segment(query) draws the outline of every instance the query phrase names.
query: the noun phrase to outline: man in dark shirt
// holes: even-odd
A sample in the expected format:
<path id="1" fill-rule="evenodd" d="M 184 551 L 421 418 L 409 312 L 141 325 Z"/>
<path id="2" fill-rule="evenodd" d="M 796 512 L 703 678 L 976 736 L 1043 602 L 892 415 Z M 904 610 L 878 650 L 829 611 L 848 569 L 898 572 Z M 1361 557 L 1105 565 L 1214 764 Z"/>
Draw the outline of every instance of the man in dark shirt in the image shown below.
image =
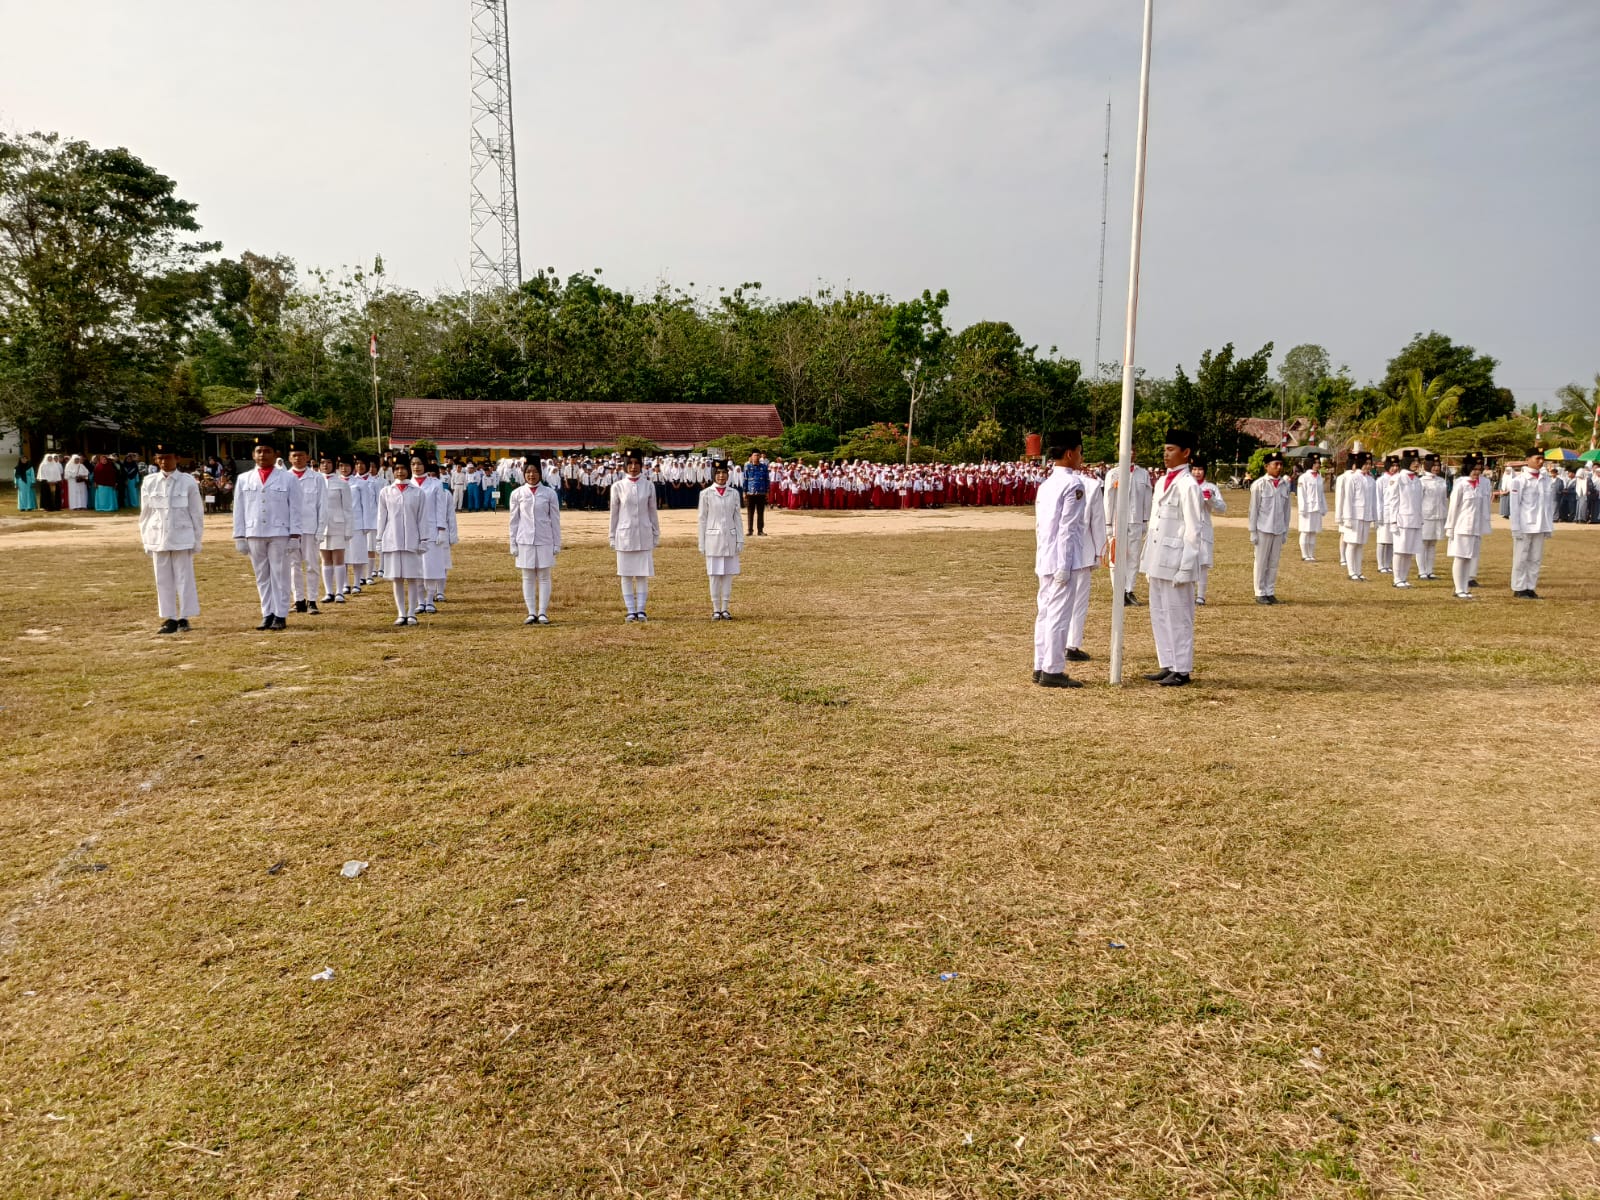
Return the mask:
<path id="1" fill-rule="evenodd" d="M 743 490 L 745 494 L 747 529 L 747 535 L 764 536 L 764 516 L 770 479 L 768 466 L 762 453 L 753 449 L 742 471 Z"/>

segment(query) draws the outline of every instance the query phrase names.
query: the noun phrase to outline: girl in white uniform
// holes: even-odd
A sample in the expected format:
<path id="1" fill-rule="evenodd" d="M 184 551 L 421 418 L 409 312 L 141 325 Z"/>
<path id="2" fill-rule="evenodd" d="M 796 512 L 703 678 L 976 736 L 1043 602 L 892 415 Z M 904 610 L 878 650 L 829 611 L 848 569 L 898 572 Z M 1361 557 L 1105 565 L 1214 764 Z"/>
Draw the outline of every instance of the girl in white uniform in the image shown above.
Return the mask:
<path id="1" fill-rule="evenodd" d="M 1456 479 L 1448 501 L 1444 530 L 1447 541 L 1447 551 L 1452 561 L 1454 594 L 1457 599 L 1475 600 L 1470 588 L 1472 565 L 1480 550 L 1482 533 L 1488 525 L 1487 510 L 1481 498 L 1490 492 L 1492 484 L 1482 477 L 1482 460 L 1473 455 L 1466 455 L 1462 465 L 1467 474 Z"/>
<path id="2" fill-rule="evenodd" d="M 521 574 L 523 595 L 527 609 L 526 625 L 549 625 L 548 610 L 555 557 L 561 548 L 560 507 L 557 491 L 542 480 L 539 458 L 531 455 L 524 476 L 527 482 L 511 493 L 509 535 L 510 551 Z"/>
<path id="3" fill-rule="evenodd" d="M 354 523 L 351 489 L 345 477 L 335 473 L 333 460 L 324 454 L 319 463 L 319 471 L 323 478 L 325 493 L 318 538 L 324 594 L 322 603 L 345 603 L 347 591 L 345 557 Z"/>
<path id="4" fill-rule="evenodd" d="M 740 573 L 740 560 L 745 538 L 742 517 L 741 494 L 728 484 L 729 470 L 726 460 L 718 459 L 713 467 L 712 483 L 700 492 L 698 510 L 698 548 L 705 557 L 712 605 L 712 620 L 732 620 L 728 608 L 733 578 Z"/>
<path id="5" fill-rule="evenodd" d="M 1214 563 L 1214 529 L 1211 515 L 1226 513 L 1226 505 L 1220 487 L 1206 478 L 1206 468 L 1202 466 L 1191 467 L 1191 473 L 1200 486 L 1202 525 L 1199 557 L 1196 578 L 1196 604 L 1202 606 L 1206 604 L 1209 573 Z"/>
<path id="6" fill-rule="evenodd" d="M 610 486 L 610 522 L 608 544 L 617 552 L 617 569 L 629 623 L 645 621 L 649 581 L 653 574 L 653 551 L 660 543 L 660 530 L 654 483 L 643 476 L 643 457 L 638 451 L 627 451 L 624 476 Z"/>
<path id="7" fill-rule="evenodd" d="M 424 557 L 430 543 L 432 513 L 430 499 L 411 481 L 409 464 L 402 459 L 393 464 L 394 482 L 382 490 L 378 495 L 376 536 L 383 575 L 391 580 L 398 616 L 395 625 L 417 625 L 416 609 L 422 598 Z"/>

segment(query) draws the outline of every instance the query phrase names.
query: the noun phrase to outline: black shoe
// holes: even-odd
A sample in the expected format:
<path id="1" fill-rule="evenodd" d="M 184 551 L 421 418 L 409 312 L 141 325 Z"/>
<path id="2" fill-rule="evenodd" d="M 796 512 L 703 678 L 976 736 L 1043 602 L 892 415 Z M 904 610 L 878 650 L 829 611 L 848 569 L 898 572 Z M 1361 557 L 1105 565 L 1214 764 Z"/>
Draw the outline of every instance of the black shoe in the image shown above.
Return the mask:
<path id="1" fill-rule="evenodd" d="M 178 630 L 181 632 L 189 632 L 190 630 L 189 620 L 180 618 L 177 622 Z"/>
<path id="2" fill-rule="evenodd" d="M 286 618 L 281 616 L 273 618 L 273 629 L 278 631 L 285 630 L 287 626 Z"/>
<path id="3" fill-rule="evenodd" d="M 1091 657 L 1080 649 L 1072 648 L 1068 648 L 1065 653 L 1065 657 L 1068 661 L 1081 662 L 1090 661 Z"/>
<path id="4" fill-rule="evenodd" d="M 1164 681 L 1174 673 L 1169 669 L 1163 668 L 1157 672 L 1145 674 L 1143 678 L 1148 681 L 1159 683 Z"/>
<path id="5" fill-rule="evenodd" d="M 1479 581 L 1475 578 L 1469 580 L 1468 588 L 1475 588 L 1479 586 Z"/>
<path id="6" fill-rule="evenodd" d="M 269 616 L 263 618 L 262 623 L 256 627 L 257 631 L 269 631 L 275 628 L 275 624 L 276 618 Z"/>
<path id="7" fill-rule="evenodd" d="M 1259 595 L 1255 597 L 1255 603 L 1258 605 L 1268 605 L 1272 603 L 1272 600 L 1268 597 L 1264 595 Z"/>
<path id="8" fill-rule="evenodd" d="M 1124 600 L 1125 605 L 1135 607 L 1140 606 L 1140 602 L 1134 593 L 1130 591 L 1125 593 Z"/>
<path id="9" fill-rule="evenodd" d="M 306 609 L 310 615 L 320 615 L 320 610 L 316 601 L 307 601 Z"/>
<path id="10" fill-rule="evenodd" d="M 1523 594 L 1525 598 L 1532 600 L 1538 600 L 1542 599 L 1534 589 L 1527 589 Z"/>
<path id="11" fill-rule="evenodd" d="M 524 625 L 534 625 L 538 624 L 538 618 L 534 615 L 529 615 L 523 622 Z"/>
<path id="12" fill-rule="evenodd" d="M 307 602 L 303 600 L 294 602 L 294 611 L 298 614 L 305 614 L 307 611 Z"/>
<path id="13" fill-rule="evenodd" d="M 1267 598 L 1269 604 L 1276 605 L 1279 601 L 1275 595 L 1269 594 Z"/>
<path id="14" fill-rule="evenodd" d="M 180 627 L 178 621 L 174 619 L 165 619 L 156 632 L 161 635 L 169 635 L 178 632 Z"/>
<path id="15" fill-rule="evenodd" d="M 1042 670 L 1036 669 L 1032 672 L 1032 680 L 1034 684 L 1039 684 L 1044 673 Z"/>
<path id="16" fill-rule="evenodd" d="M 1057 673 L 1041 672 L 1039 685 L 1048 688 L 1081 688 L 1084 684 L 1080 681 L 1074 680 L 1064 673 Z"/>
<path id="17" fill-rule="evenodd" d="M 1191 681 L 1190 676 L 1185 673 L 1172 672 L 1164 679 L 1160 681 L 1159 686 L 1174 687 L 1179 687 L 1188 685 Z"/>

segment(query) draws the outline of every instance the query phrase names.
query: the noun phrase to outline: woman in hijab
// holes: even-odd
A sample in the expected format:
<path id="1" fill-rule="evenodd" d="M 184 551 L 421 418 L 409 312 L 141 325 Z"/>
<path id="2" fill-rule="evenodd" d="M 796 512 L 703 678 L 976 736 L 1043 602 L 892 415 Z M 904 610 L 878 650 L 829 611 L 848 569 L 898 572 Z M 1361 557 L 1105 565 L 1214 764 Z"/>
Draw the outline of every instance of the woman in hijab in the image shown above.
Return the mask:
<path id="1" fill-rule="evenodd" d="M 37 472 L 39 500 L 43 509 L 51 512 L 58 511 L 61 506 L 61 490 L 64 472 L 59 456 L 53 453 L 47 453 L 41 463 Z"/>
<path id="2" fill-rule="evenodd" d="M 33 464 L 24 458 L 18 458 L 16 468 L 10 473 L 17 486 L 17 512 L 30 512 L 39 507 L 39 502 L 32 492 L 34 479 Z"/>
<path id="3" fill-rule="evenodd" d="M 119 494 L 124 479 L 120 466 L 113 460 L 104 455 L 97 455 L 94 460 L 92 475 L 94 486 L 94 509 L 99 512 L 116 512 L 119 505 Z"/>
<path id="4" fill-rule="evenodd" d="M 89 496 L 90 471 L 83 461 L 81 455 L 73 454 L 64 468 L 64 478 L 66 486 L 67 507 L 72 510 L 85 510 L 90 507 Z"/>

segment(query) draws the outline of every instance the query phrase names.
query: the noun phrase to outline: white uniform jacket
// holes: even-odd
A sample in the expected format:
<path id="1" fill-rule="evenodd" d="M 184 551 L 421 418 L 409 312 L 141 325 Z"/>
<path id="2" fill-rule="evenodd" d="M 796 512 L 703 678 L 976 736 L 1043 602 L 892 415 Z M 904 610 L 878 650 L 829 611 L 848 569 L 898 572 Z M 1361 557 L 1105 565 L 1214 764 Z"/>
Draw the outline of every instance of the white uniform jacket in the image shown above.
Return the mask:
<path id="1" fill-rule="evenodd" d="M 372 475 L 362 476 L 353 474 L 348 481 L 350 489 L 352 514 L 355 529 L 361 531 L 370 531 L 376 528 L 377 496 L 383 485 Z"/>
<path id="2" fill-rule="evenodd" d="M 1133 464 L 1128 517 L 1131 529 L 1146 525 L 1151 518 L 1153 498 L 1151 474 L 1138 464 Z M 1121 473 L 1120 464 L 1108 470 L 1103 489 L 1104 522 L 1109 532 L 1114 533 L 1115 507 Z"/>
<path id="3" fill-rule="evenodd" d="M 1449 495 L 1449 488 L 1442 476 L 1425 472 L 1419 479 L 1421 494 L 1421 514 L 1425 540 L 1438 540 L 1440 531 L 1446 518 Z"/>
<path id="4" fill-rule="evenodd" d="M 741 493 L 729 484 L 720 494 L 714 484 L 704 488 L 700 493 L 698 508 L 698 547 L 701 554 L 710 557 L 736 557 L 743 552 L 745 537 L 742 516 Z"/>
<path id="5" fill-rule="evenodd" d="M 323 476 L 319 474 L 324 486 L 324 496 L 321 508 L 321 520 L 317 532 L 319 539 L 331 536 L 348 540 L 356 528 L 353 515 L 353 490 L 343 477 L 335 473 Z"/>
<path id="6" fill-rule="evenodd" d="M 610 521 L 608 543 L 612 549 L 622 552 L 653 550 L 660 543 L 660 530 L 654 485 L 642 475 L 636 481 L 625 476 L 612 484 L 610 491 Z"/>
<path id="7" fill-rule="evenodd" d="M 1200 564 L 1202 516 L 1200 488 L 1185 465 L 1167 482 L 1166 474 L 1155 486 L 1152 523 L 1145 541 L 1141 570 L 1147 577 L 1181 584 L 1193 582 Z"/>
<path id="8" fill-rule="evenodd" d="M 1320 473 L 1308 471 L 1299 476 L 1296 486 L 1296 495 L 1298 512 L 1301 517 L 1325 514 L 1327 510 L 1326 498 Z"/>
<path id="9" fill-rule="evenodd" d="M 383 553 L 425 552 L 431 544 L 434 528 L 432 522 L 431 501 L 422 489 L 410 482 L 403 485 L 397 482 L 383 489 L 378 495 L 377 526 L 378 552 Z"/>
<path id="10" fill-rule="evenodd" d="M 1251 488 L 1247 524 L 1252 543 L 1260 533 L 1279 535 L 1286 535 L 1289 527 L 1290 495 L 1289 481 L 1281 474 L 1275 478 L 1265 475 L 1255 481 Z"/>
<path id="11" fill-rule="evenodd" d="M 1525 468 L 1512 478 L 1509 485 L 1511 530 L 1513 534 L 1537 534 L 1548 535 L 1552 534 L 1556 500 L 1556 480 L 1545 470 L 1531 475 Z"/>
<path id="12" fill-rule="evenodd" d="M 1423 523 L 1422 488 L 1420 478 L 1414 473 L 1403 469 L 1394 476 L 1390 494 L 1389 518 L 1391 526 L 1397 529 L 1421 528 Z"/>
<path id="13" fill-rule="evenodd" d="M 1469 476 L 1464 475 L 1457 478 L 1450 494 L 1444 528 L 1446 538 L 1465 536 L 1483 536 L 1489 532 L 1491 507 L 1486 507 L 1482 502 L 1482 496 L 1492 495 L 1493 485 L 1488 477 L 1480 477 L 1475 488 Z"/>
<path id="14" fill-rule="evenodd" d="M 170 474 L 150 474 L 145 477 L 141 485 L 139 526 L 143 548 L 147 553 L 189 550 L 200 551 L 203 534 L 204 505 L 197 480 L 187 473 L 175 471 Z"/>
<path id="15" fill-rule="evenodd" d="M 233 535 L 236 540 L 253 537 L 282 537 L 314 533 L 301 523 L 301 507 L 297 502 L 299 489 L 290 471 L 276 466 L 263 482 L 259 469 L 253 466 L 239 474 L 236 480 L 233 507 Z"/>
<path id="16" fill-rule="evenodd" d="M 561 550 L 560 506 L 557 492 L 548 485 L 535 486 L 523 485 L 512 493 L 510 501 L 510 515 L 508 535 L 513 554 L 518 545 L 547 546 L 557 551 Z"/>
<path id="17" fill-rule="evenodd" d="M 1340 526 L 1351 527 L 1355 521 L 1373 522 L 1377 516 L 1376 482 L 1365 471 L 1349 470 L 1339 476 L 1336 485 L 1336 521 Z"/>
<path id="18" fill-rule="evenodd" d="M 1202 545 L 1200 565 L 1206 567 L 1214 566 L 1214 529 L 1212 519 L 1213 514 L 1220 515 L 1226 513 L 1226 503 L 1219 485 L 1210 480 L 1200 484 L 1202 527 L 1201 533 Z"/>
<path id="19" fill-rule="evenodd" d="M 1069 493 L 1078 487 L 1076 473 L 1064 467 L 1054 466 L 1050 474 L 1040 485 L 1035 494 L 1036 544 L 1035 574 L 1044 577 L 1071 570 L 1069 559 L 1070 530 L 1065 514 Z"/>
<path id="20" fill-rule="evenodd" d="M 326 489 L 321 474 L 308 468 L 303 474 L 298 474 L 291 468 L 284 472 L 296 489 L 297 503 L 299 510 L 299 532 L 313 534 L 321 530 Z"/>

